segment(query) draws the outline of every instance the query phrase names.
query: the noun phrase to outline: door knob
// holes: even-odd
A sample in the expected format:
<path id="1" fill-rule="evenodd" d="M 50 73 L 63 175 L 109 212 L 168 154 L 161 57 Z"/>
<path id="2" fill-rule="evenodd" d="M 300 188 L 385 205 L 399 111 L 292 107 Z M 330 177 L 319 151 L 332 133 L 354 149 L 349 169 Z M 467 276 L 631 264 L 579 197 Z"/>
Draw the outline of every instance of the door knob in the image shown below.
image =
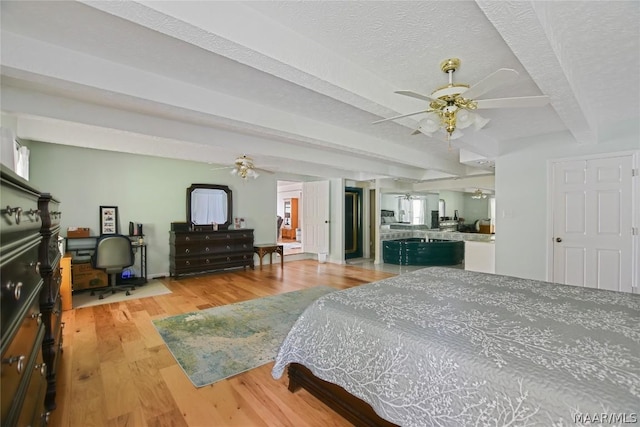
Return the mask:
<path id="1" fill-rule="evenodd" d="M 556 238 L 556 242 L 562 242 L 562 238 L 558 237 Z"/>

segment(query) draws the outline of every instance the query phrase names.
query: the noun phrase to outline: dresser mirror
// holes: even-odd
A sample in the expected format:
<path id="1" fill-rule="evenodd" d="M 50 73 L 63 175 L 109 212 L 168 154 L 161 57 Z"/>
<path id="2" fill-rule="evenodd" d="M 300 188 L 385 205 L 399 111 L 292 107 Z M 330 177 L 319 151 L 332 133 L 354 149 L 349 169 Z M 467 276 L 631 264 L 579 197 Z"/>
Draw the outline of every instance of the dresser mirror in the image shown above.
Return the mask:
<path id="1" fill-rule="evenodd" d="M 217 224 L 217 229 L 228 229 L 232 222 L 232 192 L 228 186 L 209 184 L 192 184 L 187 190 L 187 222 L 196 226 Z"/>

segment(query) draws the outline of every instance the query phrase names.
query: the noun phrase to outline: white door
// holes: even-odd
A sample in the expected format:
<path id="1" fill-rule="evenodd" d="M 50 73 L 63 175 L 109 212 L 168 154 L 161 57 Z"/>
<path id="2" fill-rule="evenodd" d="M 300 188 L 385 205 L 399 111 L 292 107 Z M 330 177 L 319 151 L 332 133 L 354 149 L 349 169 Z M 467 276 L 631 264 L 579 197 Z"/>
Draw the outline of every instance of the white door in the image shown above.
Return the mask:
<path id="1" fill-rule="evenodd" d="M 632 208 L 632 156 L 615 157 L 559 162 L 554 164 L 553 177 L 554 192 L 553 197 L 553 282 L 629 292 L 632 292 L 633 263 Z"/>
<path id="2" fill-rule="evenodd" d="M 303 217 L 302 230 L 302 238 L 303 252 L 310 253 L 323 253 L 327 254 L 329 251 L 329 235 L 330 231 L 329 224 L 330 213 L 329 198 L 329 191 L 330 185 L 329 181 L 317 181 L 315 182 L 303 182 L 302 213 Z"/>

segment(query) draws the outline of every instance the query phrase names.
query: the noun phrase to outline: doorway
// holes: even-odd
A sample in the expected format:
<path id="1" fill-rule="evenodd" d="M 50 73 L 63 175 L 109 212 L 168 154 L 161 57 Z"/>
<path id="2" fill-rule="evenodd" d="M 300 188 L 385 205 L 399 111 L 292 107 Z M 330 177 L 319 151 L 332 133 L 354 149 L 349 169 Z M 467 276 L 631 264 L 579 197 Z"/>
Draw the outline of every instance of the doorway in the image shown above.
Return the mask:
<path id="1" fill-rule="evenodd" d="M 633 197 L 633 155 L 609 156 L 560 161 L 553 163 L 551 188 L 553 200 L 552 237 L 552 282 L 612 290 L 631 292 L 634 268 L 632 220 L 634 214 Z"/>
<path id="2" fill-rule="evenodd" d="M 362 227 L 363 219 L 362 206 L 363 192 L 362 188 L 350 187 L 346 187 L 345 190 L 345 237 L 345 259 L 360 258 L 363 256 L 363 232 Z"/>
<path id="3" fill-rule="evenodd" d="M 283 244 L 284 256 L 300 254 L 303 254 L 302 241 L 302 237 L 300 232 L 302 224 L 301 205 L 303 195 L 302 192 L 302 182 L 292 181 L 285 181 L 277 180 L 277 187 L 276 215 L 277 221 L 277 244 Z"/>

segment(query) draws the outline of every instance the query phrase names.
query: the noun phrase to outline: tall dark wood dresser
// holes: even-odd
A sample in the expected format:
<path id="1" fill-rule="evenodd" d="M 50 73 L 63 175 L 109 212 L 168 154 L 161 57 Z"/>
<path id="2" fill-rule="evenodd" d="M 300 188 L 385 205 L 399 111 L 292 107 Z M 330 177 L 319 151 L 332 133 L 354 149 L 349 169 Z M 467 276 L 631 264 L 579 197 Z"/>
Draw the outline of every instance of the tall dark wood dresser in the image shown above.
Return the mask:
<path id="1" fill-rule="evenodd" d="M 56 375 L 59 357 L 62 347 L 62 305 L 60 293 L 60 287 L 62 279 L 60 268 L 61 253 L 58 247 L 58 239 L 60 228 L 60 219 L 59 202 L 49 194 L 44 193 L 39 196 L 38 205 L 42 222 L 41 230 L 42 240 L 39 253 L 40 267 L 40 273 L 43 279 L 43 288 L 40 294 L 40 308 L 45 328 L 44 340 L 42 344 L 43 358 L 47 368 L 47 389 L 45 399 L 45 407 L 48 411 L 55 409 L 56 381 Z"/>
<path id="2" fill-rule="evenodd" d="M 244 267 L 254 268 L 254 258 L 253 247 L 254 235 L 252 229 L 239 229 L 235 230 L 170 231 L 170 275 L 177 278 L 182 275 L 217 271 L 231 268 Z"/>
<path id="3" fill-rule="evenodd" d="M 52 248 L 51 239 L 43 238 L 45 223 L 41 201 L 43 195 L 26 181 L 4 166 L 0 166 L 0 198 L 1 202 L 0 217 L 0 236 L 1 366 L 0 380 L 1 426 L 47 425 L 50 410 L 45 403 L 53 360 L 45 354 L 46 338 L 52 331 L 47 330 L 50 321 L 43 310 L 43 293 L 52 291 L 52 284 L 47 283 L 48 277 L 60 276 L 56 270 L 60 257 L 49 248 L 45 258 L 45 247 Z M 53 231 L 57 235 L 57 227 L 48 221 L 46 227 Z"/>

